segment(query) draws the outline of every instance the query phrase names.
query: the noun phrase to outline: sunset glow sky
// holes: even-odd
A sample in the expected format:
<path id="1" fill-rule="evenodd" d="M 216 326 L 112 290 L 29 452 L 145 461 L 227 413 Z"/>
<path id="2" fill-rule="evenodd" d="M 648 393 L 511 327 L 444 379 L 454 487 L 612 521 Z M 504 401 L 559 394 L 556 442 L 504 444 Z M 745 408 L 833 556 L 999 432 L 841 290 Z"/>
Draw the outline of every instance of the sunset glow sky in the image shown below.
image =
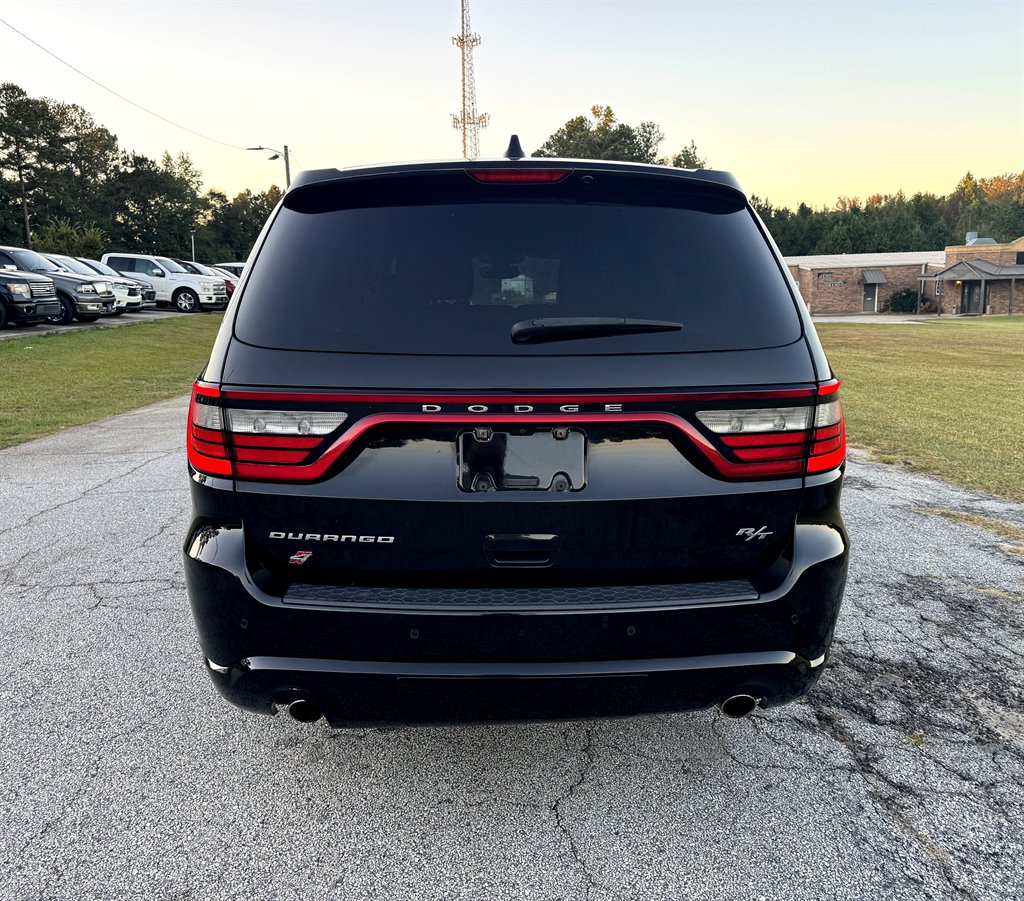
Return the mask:
<path id="1" fill-rule="evenodd" d="M 956 2 L 577 2 L 573 0 L 471 0 L 472 23 L 483 42 L 475 52 L 478 104 L 492 119 L 481 135 L 482 156 L 500 156 L 514 131 L 529 153 L 565 122 L 596 104 L 611 105 L 622 122 L 657 121 L 667 137 L 660 149 L 667 157 L 693 140 L 714 168 L 733 170 L 746 190 L 781 205 L 831 206 L 837 197 L 906 191 L 949 192 L 968 169 L 980 177 L 1024 170 L 1024 1 Z M 458 157 L 462 147 L 450 115 L 460 109 L 459 56 L 450 39 L 459 29 L 459 0 L 404 0 L 400 2 L 33 2 L 5 2 L 0 17 L 90 76 L 167 118 L 239 148 L 259 144 L 293 149 L 293 170 L 408 159 Z M 121 146 L 153 156 L 186 151 L 204 174 L 206 185 L 231 193 L 283 183 L 283 165 L 262 154 L 219 145 L 168 125 L 111 96 L 3 26 L 2 80 L 16 82 L 31 95 L 78 103 L 118 137 Z"/>

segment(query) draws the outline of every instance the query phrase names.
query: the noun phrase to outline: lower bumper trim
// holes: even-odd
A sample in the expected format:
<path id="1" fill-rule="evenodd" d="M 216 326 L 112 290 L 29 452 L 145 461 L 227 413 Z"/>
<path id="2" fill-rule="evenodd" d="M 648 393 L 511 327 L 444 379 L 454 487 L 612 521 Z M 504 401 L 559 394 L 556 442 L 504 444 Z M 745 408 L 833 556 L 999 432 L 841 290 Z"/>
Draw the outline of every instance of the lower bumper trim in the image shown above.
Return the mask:
<path id="1" fill-rule="evenodd" d="M 423 678 L 574 678 L 593 676 L 636 675 L 651 673 L 799 664 L 811 667 L 811 663 L 793 652 L 772 651 L 698 656 L 693 657 L 598 661 L 548 662 L 438 662 L 350 661 L 320 659 L 260 656 L 247 658 L 241 668 L 253 671 L 272 671 L 352 675 L 368 675 Z"/>

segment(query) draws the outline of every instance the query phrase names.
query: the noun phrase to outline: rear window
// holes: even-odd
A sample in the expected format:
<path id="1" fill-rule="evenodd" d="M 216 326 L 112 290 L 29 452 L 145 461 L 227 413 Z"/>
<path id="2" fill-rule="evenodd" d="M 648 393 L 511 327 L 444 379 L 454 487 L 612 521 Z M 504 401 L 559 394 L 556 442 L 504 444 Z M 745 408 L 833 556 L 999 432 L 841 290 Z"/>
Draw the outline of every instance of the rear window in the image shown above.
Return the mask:
<path id="1" fill-rule="evenodd" d="M 786 281 L 744 202 L 731 192 L 722 197 L 637 193 L 636 203 L 629 191 L 602 192 L 572 187 L 529 188 L 472 186 L 455 192 L 352 189 L 310 201 L 310 189 L 280 209 L 248 280 L 235 325 L 236 337 L 250 344 L 291 350 L 436 355 L 550 355 L 693 352 L 787 345 L 801 336 L 801 326 Z M 579 338 L 543 343 L 514 344 L 509 333 L 517 322 L 550 317 L 623 317 L 681 322 L 681 331 Z"/>

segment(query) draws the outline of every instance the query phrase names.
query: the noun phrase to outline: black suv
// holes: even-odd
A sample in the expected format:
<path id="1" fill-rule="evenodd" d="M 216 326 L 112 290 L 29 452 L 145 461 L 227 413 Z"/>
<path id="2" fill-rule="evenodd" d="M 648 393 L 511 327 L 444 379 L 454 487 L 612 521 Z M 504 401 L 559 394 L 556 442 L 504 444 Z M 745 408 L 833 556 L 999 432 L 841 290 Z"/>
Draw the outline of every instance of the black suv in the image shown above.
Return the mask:
<path id="1" fill-rule="evenodd" d="M 306 172 L 296 179 L 263 231 L 190 402 L 187 447 L 194 516 L 183 548 L 189 595 L 208 671 L 224 697 L 245 709 L 343 725 L 599 717 L 719 706 L 732 717 L 799 698 L 817 681 L 828 653 L 845 583 L 849 545 L 838 506 L 846 452 L 838 385 L 780 255 L 731 174 L 599 161 L 522 159 L 513 158 Z"/>

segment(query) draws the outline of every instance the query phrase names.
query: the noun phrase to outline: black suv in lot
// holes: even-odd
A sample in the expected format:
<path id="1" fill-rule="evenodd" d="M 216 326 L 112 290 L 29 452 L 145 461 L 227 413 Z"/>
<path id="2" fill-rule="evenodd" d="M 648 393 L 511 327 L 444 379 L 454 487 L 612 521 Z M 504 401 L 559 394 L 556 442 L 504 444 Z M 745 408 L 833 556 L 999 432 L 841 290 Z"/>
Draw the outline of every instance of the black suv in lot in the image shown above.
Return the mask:
<path id="1" fill-rule="evenodd" d="M 838 508 L 846 448 L 838 384 L 780 255 L 731 174 L 612 162 L 513 158 L 306 172 L 297 178 L 264 229 L 191 400 L 186 442 L 194 513 L 183 548 L 188 590 L 207 669 L 221 694 L 244 709 L 271 714 L 284 707 L 299 721 L 325 717 L 332 725 L 599 717 L 719 706 L 732 717 L 794 700 L 812 688 L 827 658 L 846 577 L 849 543 Z"/>

